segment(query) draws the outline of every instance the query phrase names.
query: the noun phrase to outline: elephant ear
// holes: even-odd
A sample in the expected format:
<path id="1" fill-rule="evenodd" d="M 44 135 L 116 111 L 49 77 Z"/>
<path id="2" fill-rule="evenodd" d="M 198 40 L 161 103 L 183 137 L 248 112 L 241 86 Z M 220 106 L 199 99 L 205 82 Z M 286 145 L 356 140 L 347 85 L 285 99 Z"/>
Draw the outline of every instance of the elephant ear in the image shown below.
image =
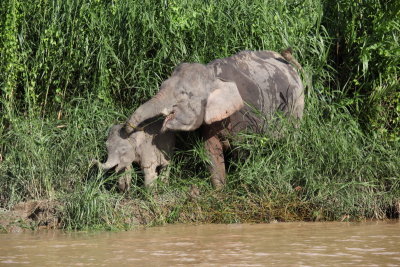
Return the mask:
<path id="1" fill-rule="evenodd" d="M 210 124 L 214 122 L 223 120 L 242 108 L 244 104 L 237 87 L 235 83 L 221 80 L 217 79 L 213 85 L 214 88 L 210 95 L 208 96 L 207 101 L 204 120 L 206 124 Z"/>

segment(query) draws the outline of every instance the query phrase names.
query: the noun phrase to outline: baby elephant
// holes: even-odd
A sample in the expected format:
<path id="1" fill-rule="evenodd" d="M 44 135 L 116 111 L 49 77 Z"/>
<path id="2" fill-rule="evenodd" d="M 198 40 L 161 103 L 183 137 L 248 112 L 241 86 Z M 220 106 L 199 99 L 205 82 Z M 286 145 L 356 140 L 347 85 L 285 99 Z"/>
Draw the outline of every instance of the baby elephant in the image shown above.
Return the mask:
<path id="1" fill-rule="evenodd" d="M 174 133 L 170 132 L 161 133 L 162 121 L 153 121 L 144 127 L 143 131 L 137 131 L 128 136 L 123 129 L 124 124 L 118 124 L 113 126 L 110 130 L 106 144 L 108 156 L 106 163 L 101 163 L 97 160 L 93 161 L 104 170 L 108 170 L 114 167 L 116 172 L 130 170 L 133 161 L 139 164 L 144 173 L 144 182 L 146 187 L 150 186 L 158 176 L 161 169 L 167 166 L 175 144 L 175 137 Z M 131 179 L 130 173 L 126 173 L 118 180 L 118 189 L 123 192 L 129 190 Z"/>

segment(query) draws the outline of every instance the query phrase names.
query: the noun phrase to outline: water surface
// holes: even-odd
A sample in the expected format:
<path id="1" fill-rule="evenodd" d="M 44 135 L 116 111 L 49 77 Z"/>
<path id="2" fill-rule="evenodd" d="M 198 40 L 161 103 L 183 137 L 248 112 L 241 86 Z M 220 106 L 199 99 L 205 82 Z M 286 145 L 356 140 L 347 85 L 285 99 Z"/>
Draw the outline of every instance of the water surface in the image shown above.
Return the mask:
<path id="1" fill-rule="evenodd" d="M 162 266 L 185 266 L 189 265 L 204 266 L 323 266 L 400 266 L 400 221 L 388 222 L 348 223 L 287 223 L 265 224 L 207 225 L 172 225 L 142 229 L 125 232 L 66 233 L 59 231 L 51 231 L 35 233 L 0 234 L 0 266 Z"/>

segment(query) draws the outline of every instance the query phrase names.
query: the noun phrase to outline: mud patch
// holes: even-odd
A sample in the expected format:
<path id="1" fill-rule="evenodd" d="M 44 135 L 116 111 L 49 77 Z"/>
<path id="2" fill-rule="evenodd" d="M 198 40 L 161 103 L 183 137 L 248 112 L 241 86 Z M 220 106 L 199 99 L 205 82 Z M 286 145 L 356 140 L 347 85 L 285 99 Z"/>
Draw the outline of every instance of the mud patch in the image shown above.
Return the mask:
<path id="1" fill-rule="evenodd" d="M 17 204 L 10 210 L 0 209 L 0 232 L 21 232 L 26 230 L 47 229 L 58 229 L 65 228 L 65 207 L 63 202 L 47 200 L 33 200 L 25 202 L 21 202 Z M 155 194 L 147 199 L 124 199 L 114 206 L 115 216 L 120 218 L 115 221 L 116 224 L 123 223 L 124 226 L 129 228 L 142 225 L 158 225 L 170 221 L 167 219 L 176 207 L 181 207 L 188 197 L 186 192 L 170 192 L 163 194 Z"/>
<path id="2" fill-rule="evenodd" d="M 58 214 L 57 210 L 59 203 L 55 201 L 45 200 L 32 200 L 25 202 L 21 202 L 15 205 L 13 209 L 9 210 L 0 210 L 0 231 L 7 232 L 21 232 L 28 229 L 31 230 L 39 228 L 46 228 L 50 229 L 59 228 L 60 224 L 60 220 L 57 215 Z"/>

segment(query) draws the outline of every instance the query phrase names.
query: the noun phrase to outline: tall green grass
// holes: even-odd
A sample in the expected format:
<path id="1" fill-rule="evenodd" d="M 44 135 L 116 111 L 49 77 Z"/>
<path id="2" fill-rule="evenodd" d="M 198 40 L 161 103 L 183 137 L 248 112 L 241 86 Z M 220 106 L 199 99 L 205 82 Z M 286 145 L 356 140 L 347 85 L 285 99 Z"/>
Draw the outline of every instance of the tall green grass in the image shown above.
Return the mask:
<path id="1" fill-rule="evenodd" d="M 243 151 L 247 151 L 245 160 L 239 160 L 231 179 L 234 184 L 233 188 L 241 188 L 238 194 L 263 196 L 269 201 L 284 207 L 287 203 L 283 196 L 287 198 L 288 202 L 300 203 L 308 207 L 309 212 L 303 215 L 310 219 L 333 219 L 337 220 L 344 216 L 349 215 L 354 219 L 359 217 L 376 218 L 386 218 L 399 195 L 399 168 L 400 148 L 399 144 L 382 142 L 374 136 L 366 136 L 357 122 L 349 113 L 332 110 L 328 118 L 324 116 L 319 103 L 314 103 L 315 99 L 309 99 L 309 106 L 316 105 L 307 112 L 302 124 L 299 129 L 289 129 L 284 137 L 276 139 L 263 136 L 249 135 L 237 145 Z M 295 207 L 288 207 L 288 213 L 295 214 L 297 211 Z"/>
<path id="2" fill-rule="evenodd" d="M 353 1 L 341 0 L 339 1 L 325 1 L 323 23 L 332 38 L 332 46 L 329 63 L 334 67 L 338 74 L 335 80 L 336 85 L 345 97 L 340 103 L 352 109 L 353 113 L 361 122 L 365 130 L 371 130 L 378 133 L 384 137 L 398 142 L 400 138 L 400 92 L 399 88 L 400 56 L 400 24 L 399 20 L 400 12 L 400 1 Z"/>
<path id="3" fill-rule="evenodd" d="M 308 37 L 321 38 L 320 25 L 322 6 L 319 2 L 309 0 L 300 5 L 294 2 L 234 1 L 165 1 L 161 2 L 128 0 L 116 1 L 82 1 L 78 0 L 45 2 L 40 0 L 25 2 L 14 0 L 2 1 L 1 10 L 2 14 L 1 35 L 2 77 L 0 81 L 6 97 L 2 102 L 2 110 L 12 114 L 26 112 L 30 115 L 45 115 L 63 110 L 66 103 L 77 96 L 85 97 L 92 95 L 110 104 L 120 104 L 130 108 L 137 106 L 156 91 L 160 82 L 170 74 L 173 67 L 183 61 L 207 62 L 219 57 L 227 56 L 244 49 L 264 49 L 279 50 L 289 45 L 293 46 L 300 59 L 304 64 L 322 48 L 317 39 L 310 42 Z"/>
<path id="4" fill-rule="evenodd" d="M 398 95 L 397 91 L 399 67 L 397 53 L 399 35 L 395 0 L 384 5 L 379 1 L 356 3 L 344 0 L 337 3 L 316 0 L 296 1 L 232 1 L 183 1 L 92 0 L 42 1 L 5 0 L 0 2 L 0 112 L 0 208 L 11 208 L 18 202 L 33 199 L 51 199 L 61 203 L 59 213 L 64 227 L 76 229 L 106 225 L 124 226 L 131 213 L 124 208 L 124 201 L 136 200 L 146 213 L 145 222 L 151 224 L 180 221 L 229 222 L 308 219 L 306 220 L 353 218 L 380 218 L 396 216 L 394 208 L 400 197 L 399 172 L 400 160 L 398 138 Z M 292 45 L 296 57 L 305 69 L 304 80 L 306 84 L 306 113 L 300 129 L 293 129 L 288 125 L 283 136 L 276 138 L 265 135 L 244 134 L 234 141 L 234 150 L 229 156 L 228 186 L 222 191 L 216 192 L 210 186 L 206 154 L 196 133 L 180 134 L 168 184 L 160 183 L 151 193 L 141 187 L 142 174 L 133 171 L 133 188 L 128 194 L 121 195 L 116 192 L 114 185 L 118 175 L 100 173 L 89 165 L 93 158 L 104 159 L 107 130 L 111 125 L 125 120 L 131 111 L 154 94 L 160 84 L 180 62 L 208 62 L 216 58 L 228 56 L 244 49 L 265 49 L 278 51 Z M 200 188 L 200 197 L 192 200 L 187 193 L 193 184 Z"/>

